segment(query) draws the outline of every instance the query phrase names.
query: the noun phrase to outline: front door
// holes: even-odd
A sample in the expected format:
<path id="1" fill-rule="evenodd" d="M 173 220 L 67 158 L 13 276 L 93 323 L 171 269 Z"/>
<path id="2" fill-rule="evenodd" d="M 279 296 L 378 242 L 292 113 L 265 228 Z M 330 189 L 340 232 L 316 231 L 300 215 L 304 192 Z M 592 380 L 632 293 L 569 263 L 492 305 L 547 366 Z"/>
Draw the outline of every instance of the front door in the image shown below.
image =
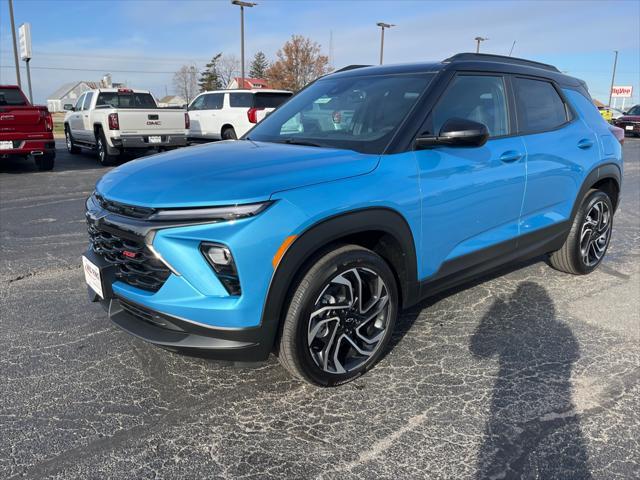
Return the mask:
<path id="1" fill-rule="evenodd" d="M 449 118 L 463 118 L 482 123 L 487 126 L 491 137 L 482 147 L 440 147 L 416 151 L 422 200 L 422 227 L 421 246 L 423 262 L 421 270 L 424 278 L 440 278 L 515 250 L 518 233 L 518 224 L 525 188 L 526 176 L 525 151 L 522 139 L 511 135 L 515 124 L 510 120 L 508 96 L 505 78 L 501 75 L 458 74 L 451 81 L 447 89 L 434 108 L 426 124 L 431 132 L 437 132 Z"/>

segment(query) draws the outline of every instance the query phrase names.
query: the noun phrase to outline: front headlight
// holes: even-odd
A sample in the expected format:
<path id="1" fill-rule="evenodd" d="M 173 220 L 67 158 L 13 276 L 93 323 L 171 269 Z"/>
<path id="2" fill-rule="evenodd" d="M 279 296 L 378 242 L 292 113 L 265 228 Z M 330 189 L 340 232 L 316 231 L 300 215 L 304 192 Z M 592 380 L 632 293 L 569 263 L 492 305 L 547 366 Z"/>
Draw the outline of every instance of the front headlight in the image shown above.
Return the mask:
<path id="1" fill-rule="evenodd" d="M 227 221 L 245 218 L 257 215 L 268 208 L 274 202 L 269 201 L 257 203 L 215 207 L 203 207 L 168 209 L 160 209 L 147 218 L 154 221 Z"/>

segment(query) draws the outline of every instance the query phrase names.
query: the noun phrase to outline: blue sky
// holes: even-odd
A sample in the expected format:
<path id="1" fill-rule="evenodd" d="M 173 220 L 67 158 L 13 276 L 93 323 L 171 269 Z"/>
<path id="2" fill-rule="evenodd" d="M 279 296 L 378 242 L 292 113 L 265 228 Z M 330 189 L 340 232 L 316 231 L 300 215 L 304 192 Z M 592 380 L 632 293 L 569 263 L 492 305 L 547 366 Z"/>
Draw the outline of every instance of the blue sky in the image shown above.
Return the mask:
<path id="1" fill-rule="evenodd" d="M 398 24 L 385 36 L 385 63 L 439 60 L 458 52 L 475 50 L 474 37 L 479 35 L 490 39 L 482 44 L 482 52 L 507 54 L 515 39 L 514 55 L 554 64 L 561 70 L 586 80 L 594 97 L 607 102 L 614 50 L 620 50 L 616 85 L 634 85 L 634 104 L 640 92 L 640 2 L 636 0 L 606 1 L 485 1 L 255 0 L 260 4 L 246 12 L 246 57 L 262 49 L 271 60 L 280 46 L 293 34 L 302 34 L 320 43 L 325 53 L 329 54 L 329 38 L 333 38 L 333 64 L 337 67 L 353 63 L 364 64 L 377 63 L 379 52 L 379 30 L 375 24 L 380 21 Z M 217 52 L 239 55 L 239 10 L 227 0 L 175 1 L 143 0 L 98 1 L 92 0 L 14 0 L 15 23 L 31 22 L 33 42 L 32 78 L 35 100 L 41 103 L 63 83 L 76 80 L 98 80 L 105 72 L 111 72 L 115 81 L 124 81 L 130 86 L 149 89 L 159 97 L 172 92 L 171 73 L 186 63 L 201 67 Z M 7 0 L 0 0 L 0 83 L 15 83 Z"/>

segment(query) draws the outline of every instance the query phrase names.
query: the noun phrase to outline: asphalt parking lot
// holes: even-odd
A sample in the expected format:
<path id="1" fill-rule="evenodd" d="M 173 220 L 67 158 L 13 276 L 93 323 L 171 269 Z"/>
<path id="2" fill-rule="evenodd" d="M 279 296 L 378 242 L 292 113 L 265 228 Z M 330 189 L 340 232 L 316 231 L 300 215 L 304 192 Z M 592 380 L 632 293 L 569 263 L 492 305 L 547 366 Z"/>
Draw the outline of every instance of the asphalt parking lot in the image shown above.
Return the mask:
<path id="1" fill-rule="evenodd" d="M 0 327 L 0 478 L 250 478 L 254 479 L 287 478 L 542 478 L 640 478 L 640 139 L 627 139 L 624 148 L 626 160 L 622 203 L 616 215 L 611 246 L 602 268 L 586 278 L 558 273 L 539 260 L 432 299 L 403 314 L 390 351 L 374 370 L 351 384 L 335 389 L 318 389 L 292 381 L 274 359 L 255 368 L 241 368 L 173 354 L 149 345 L 113 327 L 100 307 L 88 302 L 79 258 L 87 244 L 82 203 L 105 171 L 90 154 L 69 156 L 60 142 L 56 170 L 40 174 L 31 163 L 12 162 L 0 164 Z"/>

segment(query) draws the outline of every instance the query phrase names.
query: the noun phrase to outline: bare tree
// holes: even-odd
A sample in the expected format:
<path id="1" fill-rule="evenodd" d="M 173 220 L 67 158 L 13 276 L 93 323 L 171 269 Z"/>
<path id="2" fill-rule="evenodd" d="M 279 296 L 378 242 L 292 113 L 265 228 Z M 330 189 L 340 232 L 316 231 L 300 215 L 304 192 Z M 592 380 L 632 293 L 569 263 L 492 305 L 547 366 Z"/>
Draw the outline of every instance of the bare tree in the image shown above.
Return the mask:
<path id="1" fill-rule="evenodd" d="M 223 55 L 218 64 L 218 75 L 224 88 L 227 88 L 229 84 L 236 77 L 240 77 L 240 60 L 234 55 Z"/>
<path id="2" fill-rule="evenodd" d="M 308 38 L 298 35 L 293 35 L 291 39 L 285 43 L 281 50 L 277 51 L 277 60 L 267 69 L 267 76 L 274 88 L 282 88 L 297 91 L 313 80 L 328 72 L 328 57 L 321 54 L 320 45 Z"/>
<path id="3" fill-rule="evenodd" d="M 189 103 L 198 93 L 198 69 L 193 65 L 190 66 L 184 65 L 174 74 L 173 80 L 174 90 Z"/>

